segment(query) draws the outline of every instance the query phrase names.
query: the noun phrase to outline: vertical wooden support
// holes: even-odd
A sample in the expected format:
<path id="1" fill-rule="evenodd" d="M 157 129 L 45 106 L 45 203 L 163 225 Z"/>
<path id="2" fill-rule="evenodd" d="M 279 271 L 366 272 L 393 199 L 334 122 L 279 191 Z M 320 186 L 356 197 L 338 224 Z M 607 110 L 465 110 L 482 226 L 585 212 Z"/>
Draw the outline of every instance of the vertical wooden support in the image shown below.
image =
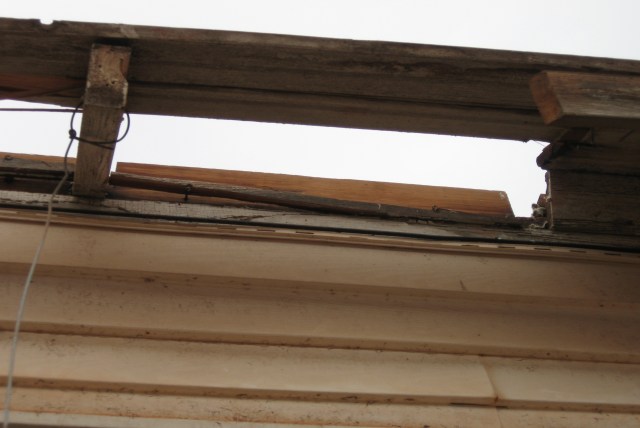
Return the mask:
<path id="1" fill-rule="evenodd" d="M 130 48 L 125 47 L 95 44 L 92 48 L 90 59 L 83 105 L 83 114 L 80 137 L 84 140 L 99 142 L 109 142 L 117 139 L 127 99 L 128 83 L 126 79 L 130 57 Z M 105 187 L 108 181 L 115 145 L 111 144 L 105 147 L 100 147 L 84 142 L 79 142 L 73 189 L 74 195 L 101 198 L 105 196 Z"/>
<path id="2" fill-rule="evenodd" d="M 568 128 L 566 132 L 543 151 L 538 158 L 538 165 L 548 171 L 548 186 L 549 218 L 551 226 L 557 230 L 603 233 L 640 236 L 640 78 L 628 76 L 557 72 L 538 73 L 531 81 L 531 92 L 545 123 Z"/>

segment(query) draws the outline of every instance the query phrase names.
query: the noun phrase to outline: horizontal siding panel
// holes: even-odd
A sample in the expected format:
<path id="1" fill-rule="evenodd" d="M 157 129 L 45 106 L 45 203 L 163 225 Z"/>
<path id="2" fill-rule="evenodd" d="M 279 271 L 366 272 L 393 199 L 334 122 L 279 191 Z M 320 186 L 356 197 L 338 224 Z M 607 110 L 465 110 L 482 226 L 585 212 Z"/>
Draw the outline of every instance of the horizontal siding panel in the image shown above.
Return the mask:
<path id="1" fill-rule="evenodd" d="M 375 293 L 361 289 L 319 288 L 309 289 L 296 283 L 280 283 L 212 278 L 145 276 L 126 275 L 113 271 L 77 271 L 40 269 L 31 288 L 22 331 L 176 340 L 353 348 L 406 351 L 454 353 L 640 363 L 640 314 L 635 306 L 580 306 L 536 302 L 522 303 L 472 299 L 461 292 L 457 298 L 427 296 L 395 290 Z M 6 297 L 0 301 L 0 327 L 10 329 L 24 281 L 24 273 L 0 273 L 0 291 Z"/>
<path id="2" fill-rule="evenodd" d="M 337 400 L 361 402 L 404 402 L 490 404 L 494 401 L 493 390 L 478 357 L 374 351 L 196 343 L 183 342 L 36 334 L 24 333 L 21 337 L 16 366 L 16 385 L 45 385 L 55 388 L 66 387 L 121 391 L 152 392 L 239 397 L 290 398 L 313 400 Z M 2 367 L 6 367 L 10 333 L 0 333 L 2 340 Z"/>
<path id="3" fill-rule="evenodd" d="M 163 274 L 205 275 L 232 278 L 304 282 L 314 287 L 318 284 L 395 288 L 457 294 L 462 292 L 474 297 L 500 295 L 529 299 L 534 297 L 551 301 L 559 298 L 623 304 L 640 303 L 640 288 L 636 285 L 640 272 L 640 259 L 631 255 L 593 257 L 591 253 L 554 253 L 549 249 L 536 252 L 514 249 L 488 250 L 473 246 L 457 246 L 450 248 L 419 240 L 408 241 L 404 247 L 392 241 L 381 239 L 373 243 L 353 242 L 332 242 L 305 232 L 284 234 L 256 231 L 252 238 L 244 237 L 232 229 L 224 235 L 208 235 L 191 225 L 170 233 L 131 230 L 137 223 L 123 221 L 119 229 L 57 225 L 52 228 L 39 264 L 77 268 L 114 269 Z M 42 224 L 1 221 L 0 226 L 0 241 L 13 243 L 0 249 L 0 263 L 30 263 L 42 231 Z"/>

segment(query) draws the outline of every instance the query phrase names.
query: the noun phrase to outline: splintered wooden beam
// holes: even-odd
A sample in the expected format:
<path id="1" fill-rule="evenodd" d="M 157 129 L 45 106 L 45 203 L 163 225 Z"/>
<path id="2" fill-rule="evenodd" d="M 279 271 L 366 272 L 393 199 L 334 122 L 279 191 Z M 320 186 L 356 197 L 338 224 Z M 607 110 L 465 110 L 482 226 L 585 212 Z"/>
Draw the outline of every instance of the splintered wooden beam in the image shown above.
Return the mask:
<path id="1" fill-rule="evenodd" d="M 99 146 L 89 142 L 105 143 L 117 140 L 123 113 L 127 100 L 128 84 L 126 76 L 128 70 L 131 50 L 126 47 L 95 44 L 92 48 L 83 103 L 83 113 L 74 184 L 73 189 L 74 195 L 101 198 L 105 196 L 105 189 L 108 179 L 114 152 L 115 144 L 103 144 Z"/>
<path id="2" fill-rule="evenodd" d="M 533 77 L 530 84 L 533 97 L 544 121 L 548 125 L 563 127 L 608 128 L 640 129 L 640 77 L 636 76 L 550 71 L 544 71 Z"/>

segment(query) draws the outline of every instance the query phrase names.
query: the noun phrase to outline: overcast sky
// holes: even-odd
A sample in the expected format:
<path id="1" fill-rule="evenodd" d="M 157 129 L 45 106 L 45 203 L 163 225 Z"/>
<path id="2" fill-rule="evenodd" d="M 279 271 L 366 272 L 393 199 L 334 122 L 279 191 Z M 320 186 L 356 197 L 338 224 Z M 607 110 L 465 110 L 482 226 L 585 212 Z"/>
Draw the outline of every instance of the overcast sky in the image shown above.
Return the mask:
<path id="1" fill-rule="evenodd" d="M 571 0 L 503 1 L 499 0 L 385 1 L 330 0 L 316 1 L 291 0 L 169 1 L 56 1 L 0 0 L 0 16 L 5 17 L 120 23 L 289 34 L 369 40 L 380 40 L 623 58 L 640 60 L 640 0 Z M 544 146 L 540 143 L 474 139 L 431 135 L 228 121 L 142 116 L 132 117 L 132 133 L 116 150 L 116 161 L 140 162 L 371 180 L 501 190 L 507 191 L 516 215 L 529 216 L 531 205 L 544 190 L 544 172 L 536 166 L 535 159 Z M 68 115 L 62 114 L 0 113 L 0 122 L 4 131 L 0 151 L 62 155 L 67 143 Z M 0 101 L 0 107 L 19 106 L 16 102 Z"/>

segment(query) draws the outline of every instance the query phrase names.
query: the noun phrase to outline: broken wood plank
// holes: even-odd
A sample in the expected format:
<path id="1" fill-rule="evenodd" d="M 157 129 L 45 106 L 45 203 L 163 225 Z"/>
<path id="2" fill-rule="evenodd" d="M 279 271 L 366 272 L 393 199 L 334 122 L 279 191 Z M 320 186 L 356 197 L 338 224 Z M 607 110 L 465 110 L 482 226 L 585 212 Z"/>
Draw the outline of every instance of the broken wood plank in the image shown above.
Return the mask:
<path id="1" fill-rule="evenodd" d="M 419 209 L 393 205 L 375 203 L 352 201 L 301 194 L 292 192 L 253 188 L 206 182 L 152 177 L 114 172 L 110 178 L 110 183 L 116 186 L 133 187 L 189 195 L 211 196 L 280 205 L 294 208 L 333 213 L 391 218 L 406 218 L 455 222 L 470 224 L 497 225 L 495 224 L 522 226 L 522 220 L 509 216 L 486 216 L 459 212 L 435 208 L 431 210 Z"/>
<path id="2" fill-rule="evenodd" d="M 30 69 L 30 75 L 84 80 L 87 61 L 86 53 L 95 40 L 108 39 L 132 47 L 129 111 L 137 113 L 219 118 L 438 133 L 522 140 L 554 141 L 563 128 L 545 126 L 530 93 L 529 80 L 543 70 L 582 71 L 620 75 L 640 75 L 640 63 L 636 61 L 410 44 L 232 32 L 121 25 L 59 22 L 44 26 L 33 20 L 2 19 L 0 23 L 0 35 L 4 43 L 0 46 L 0 74 L 15 75 Z M 28 100 L 74 106 L 78 95 L 68 91 L 27 98 Z"/>
<path id="3" fill-rule="evenodd" d="M 640 129 L 640 76 L 634 75 L 619 75 L 550 71 L 544 71 L 533 77 L 531 81 L 531 91 L 545 124 L 564 127 L 609 128 Z"/>
<path id="4" fill-rule="evenodd" d="M 620 175 L 558 170 L 550 170 L 548 176 L 551 226 L 556 230 L 631 235 L 640 236 L 640 177 Z"/>
<path id="5" fill-rule="evenodd" d="M 514 216 L 506 192 L 496 191 L 458 188 L 342 179 L 332 179 L 291 175 L 173 166 L 119 162 L 116 167 L 116 172 L 163 178 L 190 180 L 256 188 L 294 192 L 305 195 L 311 195 L 344 200 L 385 204 L 431 210 L 435 207 L 442 209 L 493 216 Z"/>
<path id="6" fill-rule="evenodd" d="M 115 144 L 102 144 L 98 146 L 91 143 L 102 143 L 115 141 L 118 137 L 119 129 L 127 99 L 127 92 L 128 88 L 126 78 L 131 50 L 125 47 L 102 45 L 97 44 L 92 47 L 86 88 L 83 103 L 83 114 L 73 191 L 74 195 L 93 197 L 104 197 L 114 151 Z"/>

